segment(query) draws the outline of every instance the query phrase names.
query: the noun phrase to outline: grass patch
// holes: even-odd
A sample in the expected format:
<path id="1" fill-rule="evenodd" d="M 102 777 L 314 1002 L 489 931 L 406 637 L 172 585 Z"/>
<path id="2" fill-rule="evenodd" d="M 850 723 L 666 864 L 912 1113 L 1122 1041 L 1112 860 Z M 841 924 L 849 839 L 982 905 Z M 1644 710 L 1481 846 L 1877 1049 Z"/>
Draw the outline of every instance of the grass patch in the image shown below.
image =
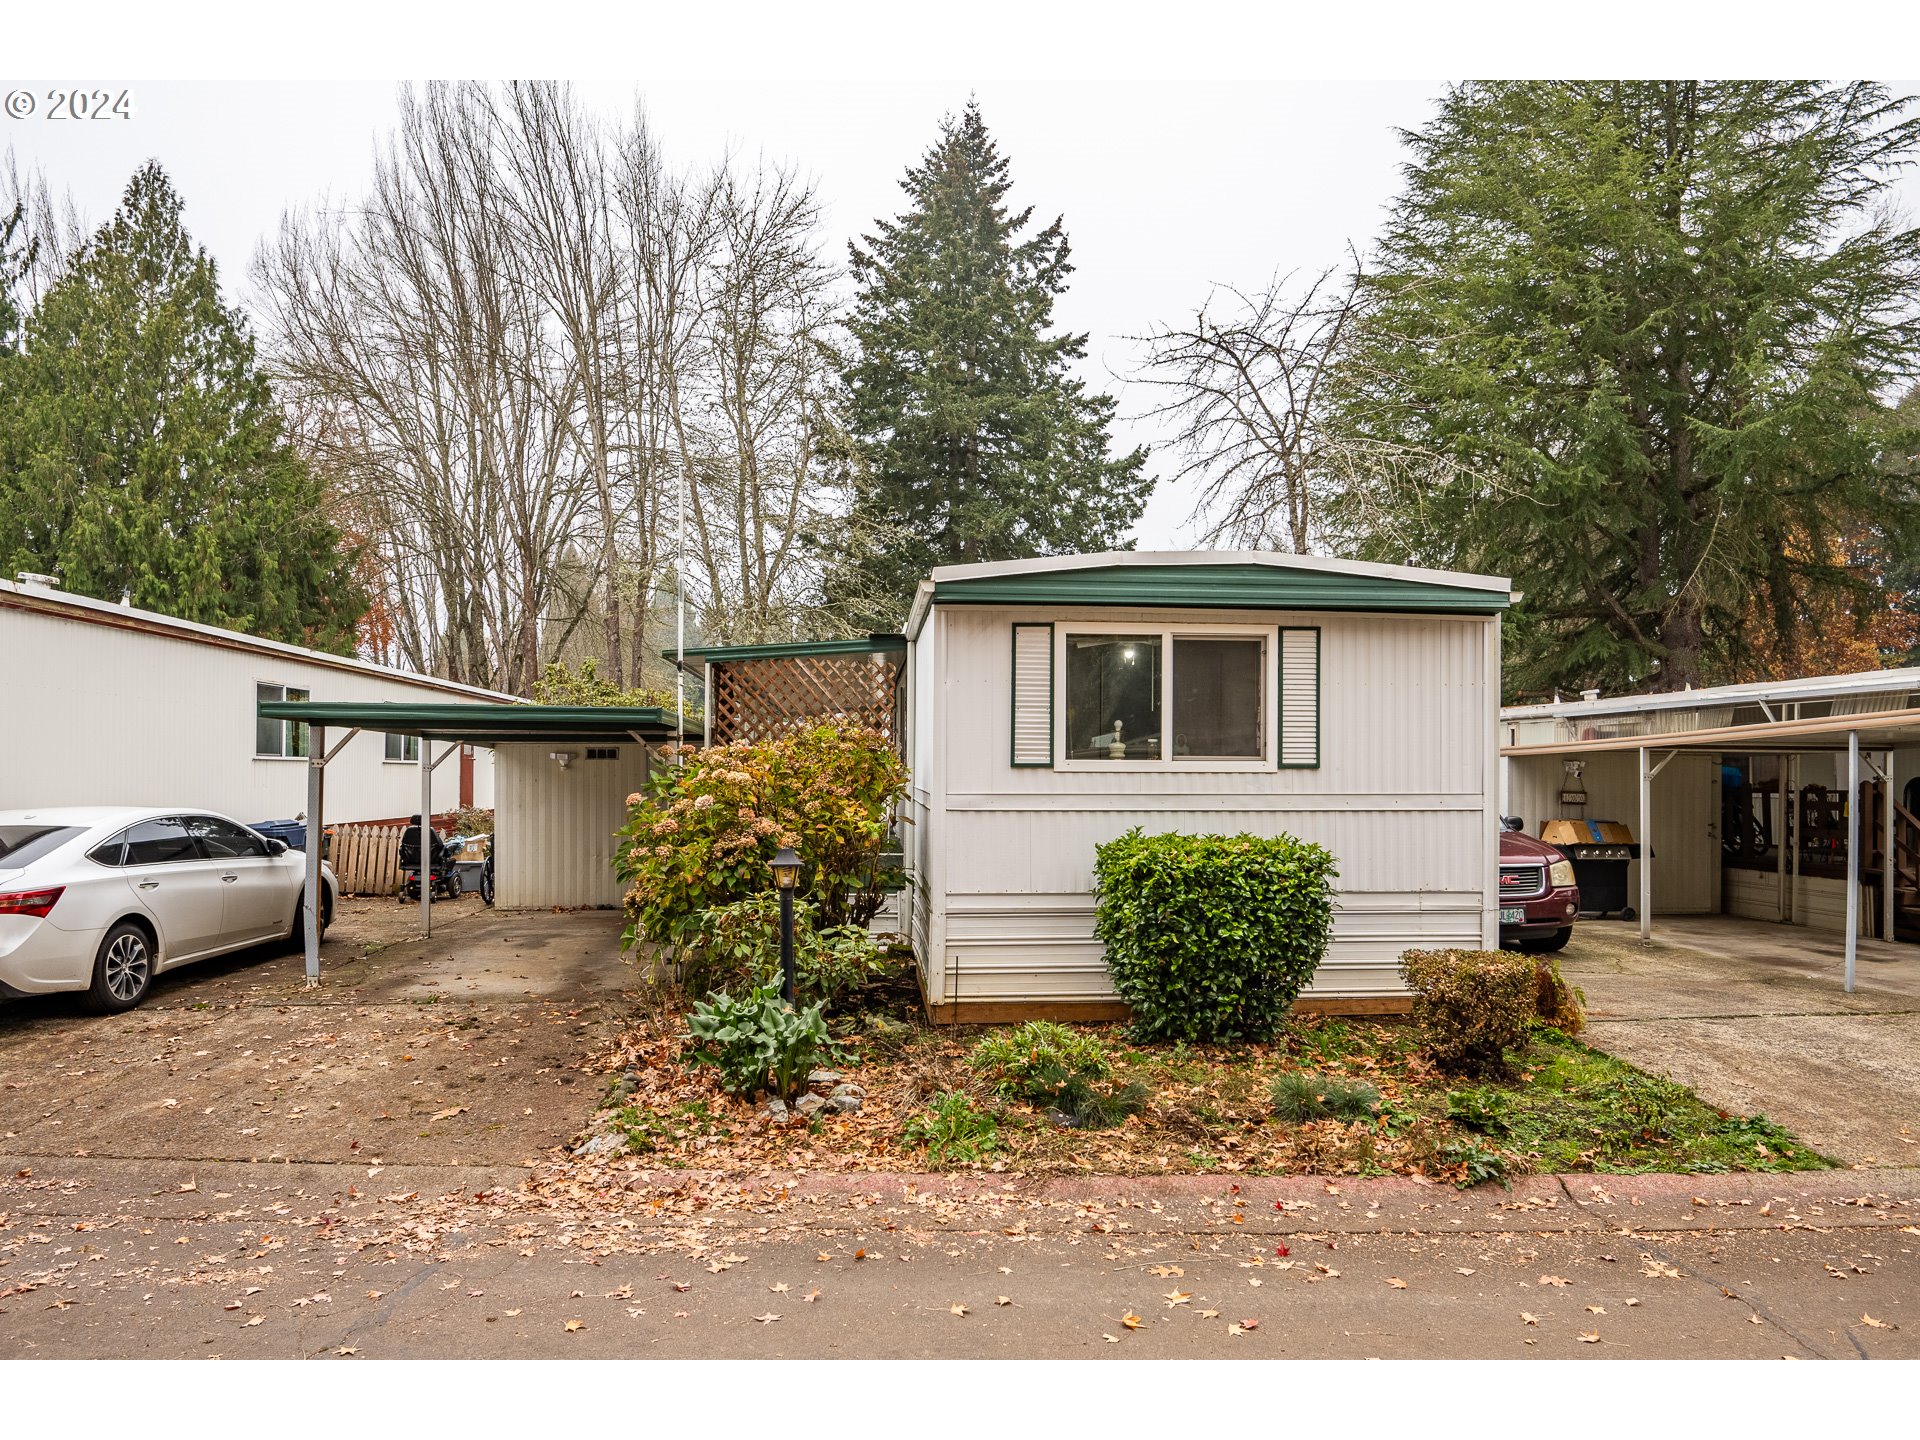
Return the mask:
<path id="1" fill-rule="evenodd" d="M 1448 1091 L 1445 1115 L 1455 1126 L 1524 1156 L 1537 1171 L 1720 1173 L 1730 1171 L 1799 1171 L 1831 1168 L 1832 1163 L 1765 1118 L 1736 1116 L 1708 1105 L 1682 1085 L 1648 1074 L 1553 1030 L 1539 1030 L 1523 1058 L 1522 1082 L 1511 1086 L 1477 1085 Z"/>

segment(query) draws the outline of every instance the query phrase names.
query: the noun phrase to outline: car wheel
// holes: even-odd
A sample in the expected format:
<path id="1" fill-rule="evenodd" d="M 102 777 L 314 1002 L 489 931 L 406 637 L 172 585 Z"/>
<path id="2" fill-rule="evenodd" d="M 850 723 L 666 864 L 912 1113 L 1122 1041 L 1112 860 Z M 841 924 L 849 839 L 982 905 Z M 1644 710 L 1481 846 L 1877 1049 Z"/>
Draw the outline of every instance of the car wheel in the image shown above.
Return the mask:
<path id="1" fill-rule="evenodd" d="M 303 889 L 295 909 L 291 927 L 287 937 L 288 943 L 296 949 L 303 948 L 305 929 L 305 895 Z M 331 889 L 323 885 L 321 895 L 321 905 L 319 931 L 323 939 L 333 917 L 333 898 Z"/>
<path id="2" fill-rule="evenodd" d="M 154 969 L 153 947 L 145 929 L 131 922 L 122 920 L 109 930 L 99 946 L 87 995 L 89 1007 L 101 1013 L 117 1013 L 131 1009 L 144 999 L 150 987 Z"/>
<path id="3" fill-rule="evenodd" d="M 491 907 L 494 903 L 495 895 L 494 878 L 492 869 L 490 865 L 482 870 L 479 893 L 484 904 Z"/>
<path id="4" fill-rule="evenodd" d="M 1558 951 L 1564 948 L 1572 937 L 1574 927 L 1568 926 L 1551 935 L 1532 942 L 1531 949 L 1541 953 L 1549 953 Z"/>

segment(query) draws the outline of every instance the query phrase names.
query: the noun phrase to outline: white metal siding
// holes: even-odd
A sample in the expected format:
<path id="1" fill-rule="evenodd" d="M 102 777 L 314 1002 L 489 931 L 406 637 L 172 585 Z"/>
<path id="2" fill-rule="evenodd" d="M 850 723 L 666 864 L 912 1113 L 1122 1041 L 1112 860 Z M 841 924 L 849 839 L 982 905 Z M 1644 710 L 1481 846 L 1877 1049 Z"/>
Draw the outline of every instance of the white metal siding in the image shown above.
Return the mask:
<path id="1" fill-rule="evenodd" d="M 306 688 L 313 699 L 342 702 L 446 702 L 460 698 L 443 690 L 283 656 L 257 653 L 0 606 L 0 652 L 5 668 L 0 701 L 0 809 L 89 804 L 174 805 L 215 810 L 245 822 L 291 817 L 305 811 L 307 766 L 303 759 L 255 758 L 256 683 Z M 386 762 L 381 734 L 356 735 L 326 770 L 325 818 L 329 823 L 404 817 L 419 810 L 418 765 Z M 458 804 L 459 762 L 456 756 L 433 773 L 434 809 L 450 810 Z M 482 747 L 475 755 L 475 803 L 493 805 L 493 755 Z"/>
<path id="2" fill-rule="evenodd" d="M 937 607 L 915 659 L 928 661 L 925 636 L 940 635 L 938 660 L 917 678 L 916 699 L 937 696 L 939 730 L 928 754 L 916 743 L 916 794 L 926 784 L 931 823 L 921 853 L 940 852 L 943 879 L 932 889 L 945 914 L 915 936 L 932 998 L 994 999 L 1100 1000 L 1113 996 L 1093 928 L 1092 870 L 1095 846 L 1137 825 L 1149 831 L 1289 833 L 1330 848 L 1340 863 L 1334 942 L 1312 989 L 1316 995 L 1399 994 L 1398 955 L 1411 946 L 1481 944 L 1493 873 L 1484 863 L 1492 837 L 1494 708 L 1487 620 L 1472 618 L 1162 610 L 1047 613 L 1036 608 Z M 1320 627 L 1320 767 L 1265 771 L 1016 769 L 1010 762 L 1009 625 L 1032 621 Z"/>
<path id="3" fill-rule="evenodd" d="M 622 888 L 611 866 L 615 830 L 626 822 L 628 795 L 642 791 L 647 774 L 645 748 L 636 742 L 618 745 L 615 760 L 587 760 L 582 746 L 567 746 L 575 755 L 565 770 L 550 757 L 554 744 L 516 743 L 499 746 L 497 762 L 496 869 L 497 903 L 504 908 L 609 907 L 622 903 Z"/>

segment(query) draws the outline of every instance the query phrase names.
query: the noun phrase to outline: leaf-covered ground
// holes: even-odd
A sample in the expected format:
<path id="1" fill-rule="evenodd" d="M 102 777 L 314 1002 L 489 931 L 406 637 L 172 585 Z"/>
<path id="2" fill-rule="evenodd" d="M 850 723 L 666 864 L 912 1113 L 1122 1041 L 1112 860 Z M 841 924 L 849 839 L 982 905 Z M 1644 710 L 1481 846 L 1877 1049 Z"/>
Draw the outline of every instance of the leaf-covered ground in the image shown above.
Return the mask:
<path id="1" fill-rule="evenodd" d="M 837 1071 L 866 1091 L 860 1112 L 776 1126 L 756 1104 L 721 1093 L 713 1069 L 688 1060 L 680 1015 L 666 1006 L 628 1029 L 604 1057 L 610 1095 L 591 1129 L 623 1140 L 629 1152 L 662 1165 L 723 1170 L 764 1166 L 890 1171 L 978 1167 L 1031 1173 L 1413 1175 L 1465 1183 L 1535 1172 L 1770 1171 L 1830 1168 L 1828 1161 L 1764 1118 L 1733 1116 L 1705 1104 L 1690 1092 L 1546 1029 L 1536 1032 L 1511 1085 L 1448 1081 L 1424 1060 L 1416 1027 L 1403 1022 L 1300 1018 L 1269 1046 L 1136 1046 L 1120 1026 L 1089 1027 L 1110 1049 L 1113 1090 L 1139 1085 L 1139 1111 L 1104 1129 L 1065 1124 L 1059 1111 L 1006 1098 L 969 1060 L 985 1028 L 929 1027 L 902 1013 L 861 1015 L 836 1023 Z M 1372 1119 L 1284 1123 L 1271 1115 L 1270 1086 L 1286 1072 L 1366 1081 L 1380 1100 Z M 960 1111 L 990 1118 L 973 1122 L 976 1160 L 915 1143 L 928 1125 L 912 1123 L 954 1092 L 968 1097 Z"/>

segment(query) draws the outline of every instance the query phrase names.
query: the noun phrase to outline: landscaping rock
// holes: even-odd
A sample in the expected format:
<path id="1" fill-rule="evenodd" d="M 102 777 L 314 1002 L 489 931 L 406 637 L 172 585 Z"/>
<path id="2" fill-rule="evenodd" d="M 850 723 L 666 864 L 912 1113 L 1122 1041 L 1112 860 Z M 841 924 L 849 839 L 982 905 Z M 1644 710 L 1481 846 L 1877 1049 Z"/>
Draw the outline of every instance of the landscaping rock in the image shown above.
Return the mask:
<path id="1" fill-rule="evenodd" d="M 839 1073 L 829 1069 L 817 1069 L 810 1072 L 806 1079 L 809 1086 L 822 1086 L 831 1087 L 840 1084 L 843 1078 Z"/>
<path id="2" fill-rule="evenodd" d="M 615 1153 L 626 1150 L 629 1138 L 623 1133 L 605 1132 L 590 1137 L 572 1152 L 577 1157 Z"/>
<path id="3" fill-rule="evenodd" d="M 794 1113 L 803 1118 L 808 1118 L 825 1107 L 828 1102 L 824 1099 L 816 1095 L 808 1094 L 799 1098 L 793 1107 Z"/>
<path id="4" fill-rule="evenodd" d="M 864 1087 L 849 1082 L 835 1085 L 828 1099 L 852 1098 L 856 1100 L 863 1099 L 865 1094 Z"/>
<path id="5" fill-rule="evenodd" d="M 858 1095 L 842 1094 L 837 1092 L 826 1101 L 826 1107 L 837 1113 L 847 1114 L 859 1111 L 863 1102 Z"/>
<path id="6" fill-rule="evenodd" d="M 772 1123 L 782 1125 L 787 1124 L 791 1117 L 790 1111 L 784 1101 L 777 1096 L 769 1099 L 763 1112 Z"/>

